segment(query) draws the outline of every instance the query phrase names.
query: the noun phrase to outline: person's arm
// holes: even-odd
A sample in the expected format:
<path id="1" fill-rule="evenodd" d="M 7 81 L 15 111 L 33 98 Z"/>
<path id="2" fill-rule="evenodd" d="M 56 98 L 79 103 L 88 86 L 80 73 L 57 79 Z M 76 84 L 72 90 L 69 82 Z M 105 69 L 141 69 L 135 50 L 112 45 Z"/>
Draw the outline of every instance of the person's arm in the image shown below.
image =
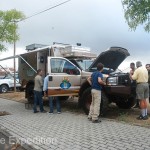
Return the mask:
<path id="1" fill-rule="evenodd" d="M 43 82 L 42 77 L 40 77 L 38 78 L 40 86 L 41 87 L 43 87 Z"/>
<path id="2" fill-rule="evenodd" d="M 103 85 L 107 85 L 106 84 L 102 79 L 101 77 L 98 77 L 98 80 L 99 84 Z"/>
<path id="3" fill-rule="evenodd" d="M 129 76 L 132 81 L 132 75 L 135 73 L 131 70 L 130 69 Z"/>
<path id="4" fill-rule="evenodd" d="M 43 89 L 44 93 L 47 89 L 47 79 L 46 81 L 47 78 L 45 76 L 44 80 Z"/>
<path id="5" fill-rule="evenodd" d="M 87 81 L 88 81 L 91 86 L 92 84 L 92 80 L 91 82 L 92 78 L 91 76 L 89 77 L 88 77 Z"/>
<path id="6" fill-rule="evenodd" d="M 134 73 L 134 71 L 132 70 L 130 70 L 130 73 L 129 73 L 131 77 Z"/>
<path id="7" fill-rule="evenodd" d="M 48 77 L 45 77 L 44 80 L 43 89 L 44 93 L 44 97 L 48 96 L 47 95 L 48 85 Z"/>

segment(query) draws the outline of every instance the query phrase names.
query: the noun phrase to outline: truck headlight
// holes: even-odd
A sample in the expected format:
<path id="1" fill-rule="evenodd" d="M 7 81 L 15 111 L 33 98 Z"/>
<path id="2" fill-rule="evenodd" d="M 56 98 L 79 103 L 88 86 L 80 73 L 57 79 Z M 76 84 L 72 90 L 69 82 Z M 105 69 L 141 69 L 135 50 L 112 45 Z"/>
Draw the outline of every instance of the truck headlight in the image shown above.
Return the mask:
<path id="1" fill-rule="evenodd" d="M 107 84 L 110 85 L 117 85 L 118 81 L 118 78 L 116 77 L 108 77 L 107 80 Z"/>

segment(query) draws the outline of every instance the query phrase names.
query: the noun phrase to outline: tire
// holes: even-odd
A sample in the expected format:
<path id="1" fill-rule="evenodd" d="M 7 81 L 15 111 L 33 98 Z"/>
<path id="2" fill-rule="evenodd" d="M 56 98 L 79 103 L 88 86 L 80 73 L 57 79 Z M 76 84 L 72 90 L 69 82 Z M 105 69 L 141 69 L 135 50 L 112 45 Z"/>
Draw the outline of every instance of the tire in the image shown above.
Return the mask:
<path id="1" fill-rule="evenodd" d="M 9 89 L 10 88 L 6 85 L 1 85 L 0 88 L 0 93 L 7 93 Z"/>
<path id="2" fill-rule="evenodd" d="M 83 93 L 82 98 L 82 106 L 85 113 L 86 114 L 88 115 L 90 109 L 90 105 L 92 101 L 91 88 L 87 88 Z M 101 95 L 101 99 L 100 112 L 101 117 L 102 116 L 106 114 L 108 107 L 109 101 L 107 97 L 103 91 L 102 91 Z"/>
<path id="3" fill-rule="evenodd" d="M 26 97 L 29 103 L 33 104 L 34 102 L 34 89 L 33 91 L 34 87 L 34 84 L 29 84 L 26 88 Z"/>
<path id="4" fill-rule="evenodd" d="M 101 103 L 100 114 L 101 116 L 105 116 L 107 112 L 109 103 L 110 103 L 109 100 L 104 91 L 102 91 L 101 94 Z"/>
<path id="5" fill-rule="evenodd" d="M 119 99 L 116 103 L 117 106 L 122 109 L 129 109 L 135 105 L 136 103 L 136 97 L 134 96 L 132 96 L 126 99 L 124 98 L 120 98 L 120 102 Z"/>
<path id="6" fill-rule="evenodd" d="M 88 115 L 90 108 L 91 103 L 92 101 L 91 88 L 87 88 L 83 93 L 82 96 L 81 101 L 83 109 L 86 115 Z"/>

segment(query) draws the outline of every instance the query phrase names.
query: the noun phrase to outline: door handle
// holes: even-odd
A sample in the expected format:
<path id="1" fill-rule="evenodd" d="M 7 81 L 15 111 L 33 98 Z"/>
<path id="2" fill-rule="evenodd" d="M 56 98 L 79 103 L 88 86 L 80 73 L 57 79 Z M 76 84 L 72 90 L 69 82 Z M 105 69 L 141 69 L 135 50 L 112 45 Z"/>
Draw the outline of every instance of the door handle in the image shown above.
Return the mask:
<path id="1" fill-rule="evenodd" d="M 51 76 L 49 76 L 49 81 L 53 81 L 53 77 Z"/>

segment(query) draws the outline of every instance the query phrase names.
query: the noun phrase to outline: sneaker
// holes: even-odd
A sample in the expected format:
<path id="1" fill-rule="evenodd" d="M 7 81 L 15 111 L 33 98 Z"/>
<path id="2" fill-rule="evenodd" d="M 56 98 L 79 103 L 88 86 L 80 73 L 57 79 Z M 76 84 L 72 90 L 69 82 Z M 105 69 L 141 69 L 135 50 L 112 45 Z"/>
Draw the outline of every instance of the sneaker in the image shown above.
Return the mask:
<path id="1" fill-rule="evenodd" d="M 40 112 L 42 113 L 46 113 L 48 111 L 44 110 L 42 111 Z"/>
<path id="2" fill-rule="evenodd" d="M 143 120 L 143 116 L 141 115 L 136 118 L 138 120 Z"/>
<path id="3" fill-rule="evenodd" d="M 92 121 L 92 118 L 88 117 L 88 120 L 91 121 Z"/>
<path id="4" fill-rule="evenodd" d="M 34 113 L 38 113 L 40 111 L 34 111 Z"/>
<path id="5" fill-rule="evenodd" d="M 92 120 L 92 123 L 100 123 L 102 121 L 98 119 L 99 120 Z"/>
<path id="6" fill-rule="evenodd" d="M 61 114 L 61 112 L 57 112 L 57 114 Z"/>
<path id="7" fill-rule="evenodd" d="M 148 120 L 148 115 L 147 115 L 143 117 L 143 120 Z"/>
<path id="8" fill-rule="evenodd" d="M 48 112 L 48 114 L 52 115 L 54 113 L 52 112 Z"/>

